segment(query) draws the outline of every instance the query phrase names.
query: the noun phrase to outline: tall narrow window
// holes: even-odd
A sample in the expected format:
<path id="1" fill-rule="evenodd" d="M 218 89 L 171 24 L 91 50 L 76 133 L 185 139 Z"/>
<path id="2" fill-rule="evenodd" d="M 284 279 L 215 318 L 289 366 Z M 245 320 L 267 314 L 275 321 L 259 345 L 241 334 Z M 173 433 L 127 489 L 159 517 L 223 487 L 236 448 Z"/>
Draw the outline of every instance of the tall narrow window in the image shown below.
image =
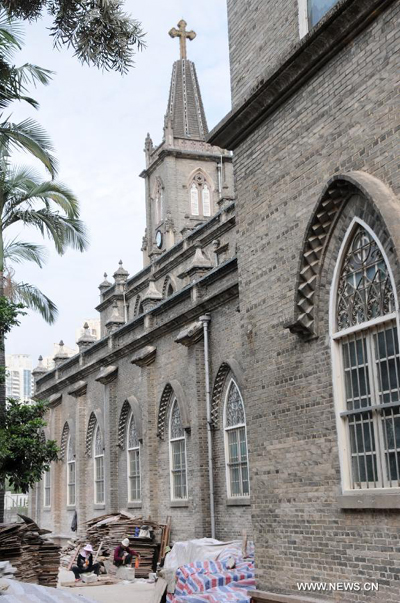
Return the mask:
<path id="1" fill-rule="evenodd" d="M 128 431 L 128 471 L 129 493 L 129 501 L 141 501 L 141 485 L 140 462 L 140 446 L 133 414 L 132 414 L 130 419 Z"/>
<path id="2" fill-rule="evenodd" d="M 68 439 L 67 450 L 67 505 L 71 506 L 75 505 L 76 497 L 75 493 L 76 475 L 75 452 L 72 443 L 71 434 Z"/>
<path id="3" fill-rule="evenodd" d="M 95 433 L 94 442 L 94 473 L 95 495 L 95 503 L 100 504 L 104 503 L 105 498 L 104 495 L 104 451 L 103 440 L 99 424 L 97 425 Z"/>
<path id="4" fill-rule="evenodd" d="M 186 441 L 185 432 L 182 424 L 179 406 L 175 398 L 171 406 L 170 420 L 170 456 L 171 478 L 171 496 L 173 500 L 187 499 L 187 482 L 186 459 Z"/>
<path id="5" fill-rule="evenodd" d="M 44 473 L 43 484 L 44 482 L 44 507 L 50 507 L 51 503 L 51 471 L 50 469 Z"/>
<path id="6" fill-rule="evenodd" d="M 224 421 L 225 433 L 225 444 L 226 456 L 228 497 L 246 497 L 250 495 L 249 481 L 247 442 L 245 413 L 243 401 L 238 388 L 233 378 L 228 387 L 225 405 Z"/>
<path id="7" fill-rule="evenodd" d="M 197 186 L 193 181 L 191 188 L 191 214 L 195 216 L 199 216 L 199 191 Z"/>
<path id="8" fill-rule="evenodd" d="M 334 367 L 341 377 L 340 386 L 336 392 L 342 430 L 338 439 L 347 450 L 343 475 L 345 489 L 364 489 L 400 487 L 400 366 L 399 339 L 396 323 L 395 300 L 389 269 L 379 244 L 366 226 L 357 223 L 341 259 L 337 285 L 336 312 L 334 319 L 333 338 Z"/>
<path id="9" fill-rule="evenodd" d="M 202 194 L 203 210 L 203 215 L 207 217 L 211 215 L 211 208 L 210 191 L 208 185 L 205 183 L 203 186 Z"/>
<path id="10" fill-rule="evenodd" d="M 194 216 L 210 217 L 212 212 L 211 189 L 209 184 L 202 172 L 197 172 L 193 178 L 190 188 L 190 198 L 191 214 Z"/>

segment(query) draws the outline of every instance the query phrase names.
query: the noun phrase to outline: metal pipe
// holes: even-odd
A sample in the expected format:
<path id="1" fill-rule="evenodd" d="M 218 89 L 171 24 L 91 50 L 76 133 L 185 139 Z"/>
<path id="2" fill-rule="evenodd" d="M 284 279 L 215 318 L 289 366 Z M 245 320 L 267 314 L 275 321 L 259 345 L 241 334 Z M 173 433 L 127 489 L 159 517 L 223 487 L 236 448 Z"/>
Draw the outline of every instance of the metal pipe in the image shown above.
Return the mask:
<path id="1" fill-rule="evenodd" d="M 211 531 L 211 537 L 215 539 L 215 517 L 214 494 L 213 464 L 212 443 L 211 407 L 210 382 L 210 371 L 209 348 L 209 324 L 211 320 L 210 314 L 206 314 L 200 317 L 200 321 L 203 323 L 204 343 L 205 384 L 207 415 L 207 432 L 208 454 L 209 487 L 210 493 L 210 509 Z"/>

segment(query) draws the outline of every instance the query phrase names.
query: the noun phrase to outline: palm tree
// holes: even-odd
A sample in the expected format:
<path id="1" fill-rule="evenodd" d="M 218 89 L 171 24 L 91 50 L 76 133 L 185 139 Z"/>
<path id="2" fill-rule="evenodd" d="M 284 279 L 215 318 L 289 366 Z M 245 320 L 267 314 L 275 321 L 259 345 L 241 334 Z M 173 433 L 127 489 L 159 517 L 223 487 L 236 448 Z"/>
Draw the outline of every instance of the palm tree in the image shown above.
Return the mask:
<path id="1" fill-rule="evenodd" d="M 43 128 L 34 120 L 29 118 L 17 123 L 11 122 L 10 117 L 3 114 L 13 101 L 23 101 L 36 108 L 40 107 L 37 101 L 28 95 L 28 85 L 32 83 L 35 87 L 38 83 L 47 85 L 51 79 L 52 72 L 35 65 L 27 63 L 17 68 L 12 62 L 14 53 L 21 48 L 22 41 L 21 34 L 21 25 L 14 19 L 10 19 L 5 10 L 0 10 L 0 155 L 8 154 L 14 148 L 27 151 L 43 163 L 53 177 L 56 173 L 56 162 L 52 154 L 53 148 L 50 140 Z"/>

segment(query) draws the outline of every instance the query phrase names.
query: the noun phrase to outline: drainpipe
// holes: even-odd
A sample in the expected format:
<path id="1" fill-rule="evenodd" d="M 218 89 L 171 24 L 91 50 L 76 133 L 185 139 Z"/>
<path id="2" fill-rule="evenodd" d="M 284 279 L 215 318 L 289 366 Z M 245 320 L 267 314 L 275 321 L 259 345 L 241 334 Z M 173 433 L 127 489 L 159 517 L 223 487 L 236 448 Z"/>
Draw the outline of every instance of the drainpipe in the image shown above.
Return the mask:
<path id="1" fill-rule="evenodd" d="M 203 323 L 204 343 L 205 377 L 206 404 L 207 408 L 207 432 L 208 454 L 209 487 L 210 491 L 210 508 L 211 530 L 211 537 L 215 539 L 215 520 L 214 497 L 213 463 L 212 446 L 212 436 L 211 413 L 210 379 L 209 341 L 209 325 L 211 318 L 210 314 L 206 314 L 200 317 L 200 321 Z"/>
<path id="2" fill-rule="evenodd" d="M 221 153 L 220 158 L 220 163 L 217 164 L 218 176 L 218 185 L 219 195 L 219 199 L 221 199 L 222 195 L 222 175 L 223 157 Z"/>

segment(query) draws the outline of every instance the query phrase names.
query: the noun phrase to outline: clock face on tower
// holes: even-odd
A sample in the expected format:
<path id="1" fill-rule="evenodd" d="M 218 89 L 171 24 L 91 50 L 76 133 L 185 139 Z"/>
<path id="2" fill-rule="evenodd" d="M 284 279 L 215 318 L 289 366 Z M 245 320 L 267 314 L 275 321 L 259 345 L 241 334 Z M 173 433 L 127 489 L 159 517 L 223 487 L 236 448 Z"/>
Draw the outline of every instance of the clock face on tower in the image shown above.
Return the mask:
<path id="1" fill-rule="evenodd" d="M 163 242 L 163 236 L 160 230 L 159 229 L 156 233 L 156 244 L 159 249 L 161 249 Z"/>

